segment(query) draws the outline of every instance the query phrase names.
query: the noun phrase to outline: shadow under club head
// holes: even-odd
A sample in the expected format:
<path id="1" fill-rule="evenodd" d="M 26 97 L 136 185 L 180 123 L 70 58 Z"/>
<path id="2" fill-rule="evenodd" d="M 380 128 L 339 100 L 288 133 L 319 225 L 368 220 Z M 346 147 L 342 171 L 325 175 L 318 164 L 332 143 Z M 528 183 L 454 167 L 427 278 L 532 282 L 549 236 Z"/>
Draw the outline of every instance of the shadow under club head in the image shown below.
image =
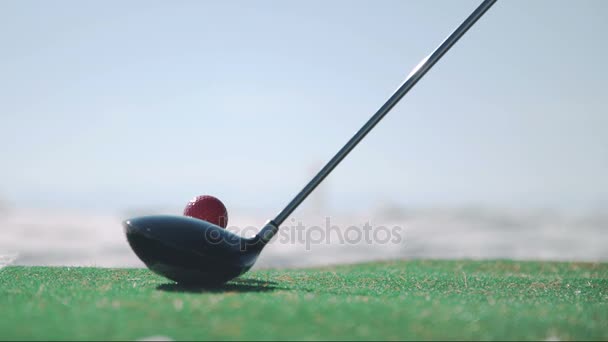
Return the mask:
<path id="1" fill-rule="evenodd" d="M 156 215 L 132 218 L 123 222 L 124 230 L 128 241 L 135 254 L 154 272 L 179 283 L 195 285 L 216 285 L 221 284 L 246 272 L 252 267 L 264 245 L 257 236 L 249 239 L 241 237 L 211 223 L 194 218 L 182 216 Z"/>

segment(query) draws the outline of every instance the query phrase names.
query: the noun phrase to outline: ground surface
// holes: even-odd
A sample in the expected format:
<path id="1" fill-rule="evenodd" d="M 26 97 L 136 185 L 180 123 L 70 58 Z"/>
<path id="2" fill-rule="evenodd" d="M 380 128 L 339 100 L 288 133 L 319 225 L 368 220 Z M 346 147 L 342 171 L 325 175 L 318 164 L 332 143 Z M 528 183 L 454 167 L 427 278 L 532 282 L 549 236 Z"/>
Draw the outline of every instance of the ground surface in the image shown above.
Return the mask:
<path id="1" fill-rule="evenodd" d="M 608 264 L 515 262 L 509 261 L 404 261 L 300 270 L 264 270 L 246 274 L 242 279 L 212 291 L 181 288 L 143 269 L 58 268 L 40 267 L 8 267 L 0 270 L 0 339 L 139 339 L 154 336 L 164 336 L 173 339 L 475 339 L 608 339 Z"/>

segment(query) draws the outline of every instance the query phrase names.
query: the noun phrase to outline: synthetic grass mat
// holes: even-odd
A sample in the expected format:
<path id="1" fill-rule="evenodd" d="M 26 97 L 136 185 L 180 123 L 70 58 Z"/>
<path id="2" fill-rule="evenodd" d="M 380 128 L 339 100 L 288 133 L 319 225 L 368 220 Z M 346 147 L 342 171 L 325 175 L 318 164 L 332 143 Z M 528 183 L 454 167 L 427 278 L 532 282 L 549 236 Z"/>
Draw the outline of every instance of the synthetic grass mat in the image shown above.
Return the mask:
<path id="1" fill-rule="evenodd" d="M 608 264 L 498 261 L 425 261 L 420 260 L 362 264 L 313 269 L 275 270 L 257 270 L 216 289 L 184 288 L 143 269 L 115 269 L 60 267 L 8 267 L 0 270 L 0 339 L 138 339 L 161 335 L 175 340 L 186 339 L 532 339 L 537 340 L 608 339 Z"/>

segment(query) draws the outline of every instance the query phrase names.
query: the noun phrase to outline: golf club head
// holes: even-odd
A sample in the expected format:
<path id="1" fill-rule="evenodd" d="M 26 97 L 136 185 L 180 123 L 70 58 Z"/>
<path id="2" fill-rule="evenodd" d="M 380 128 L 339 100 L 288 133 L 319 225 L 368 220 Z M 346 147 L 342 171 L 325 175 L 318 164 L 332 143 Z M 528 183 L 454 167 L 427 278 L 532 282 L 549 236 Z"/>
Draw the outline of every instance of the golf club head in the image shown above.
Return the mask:
<path id="1" fill-rule="evenodd" d="M 191 217 L 181 216 L 158 215 L 132 218 L 123 222 L 124 230 L 128 241 L 135 254 L 154 272 L 177 282 L 185 284 L 207 286 L 219 285 L 244 273 L 252 267 L 264 245 L 255 237 L 250 239 L 241 237 L 211 223 Z"/>

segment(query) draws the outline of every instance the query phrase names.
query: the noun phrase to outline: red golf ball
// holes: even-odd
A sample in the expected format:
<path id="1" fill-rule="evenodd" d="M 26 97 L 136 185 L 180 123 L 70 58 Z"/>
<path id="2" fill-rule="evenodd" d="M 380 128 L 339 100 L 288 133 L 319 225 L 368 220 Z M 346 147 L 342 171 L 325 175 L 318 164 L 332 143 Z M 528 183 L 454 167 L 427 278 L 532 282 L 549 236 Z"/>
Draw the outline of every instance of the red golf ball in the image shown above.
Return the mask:
<path id="1" fill-rule="evenodd" d="M 183 214 L 192 217 L 207 221 L 223 228 L 226 228 L 228 220 L 228 215 L 227 210 L 223 203 L 218 199 L 212 196 L 206 195 L 198 196 L 193 199 L 187 204 Z"/>

